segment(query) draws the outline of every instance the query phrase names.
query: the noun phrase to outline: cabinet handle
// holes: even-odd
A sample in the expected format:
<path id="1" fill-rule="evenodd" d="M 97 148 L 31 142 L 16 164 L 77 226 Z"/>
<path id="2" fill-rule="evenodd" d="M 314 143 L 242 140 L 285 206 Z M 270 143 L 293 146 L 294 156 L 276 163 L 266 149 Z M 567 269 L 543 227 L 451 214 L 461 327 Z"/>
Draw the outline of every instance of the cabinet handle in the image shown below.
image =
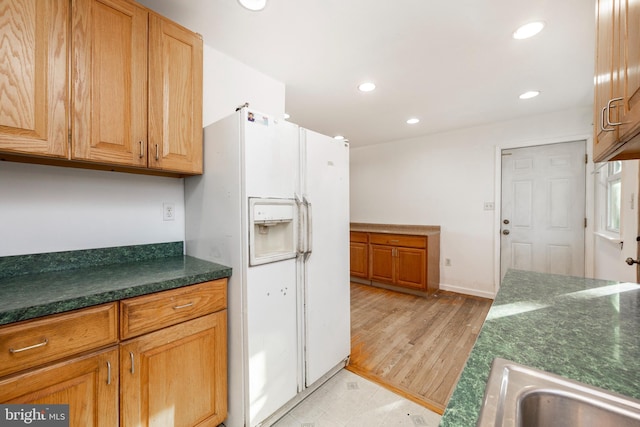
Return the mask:
<path id="1" fill-rule="evenodd" d="M 400 241 L 397 239 L 392 239 L 388 241 L 391 243 L 397 243 Z"/>
<path id="2" fill-rule="evenodd" d="M 619 98 L 614 98 L 609 100 L 606 107 L 607 112 L 606 117 L 606 122 L 608 126 L 618 126 L 622 125 L 622 122 L 611 123 L 610 119 L 610 110 L 613 106 L 613 108 L 617 108 L 616 104 L 612 106 L 613 101 L 614 102 L 621 101 L 624 99 L 621 97 L 617 97 Z"/>
<path id="3" fill-rule="evenodd" d="M 107 385 L 110 385 L 111 383 L 111 365 L 109 361 L 106 362 L 107 366 L 107 373 L 108 377 L 107 380 Z"/>
<path id="4" fill-rule="evenodd" d="M 144 156 L 144 145 L 142 140 L 140 140 L 139 143 L 140 149 L 139 158 L 143 158 Z"/>
<path id="5" fill-rule="evenodd" d="M 193 306 L 193 302 L 189 302 L 189 303 L 182 305 L 174 306 L 173 308 L 174 310 L 178 310 L 183 308 L 187 308 L 188 307 Z"/>
<path id="6" fill-rule="evenodd" d="M 158 144 L 155 144 L 155 160 L 158 161 L 159 159 L 159 149 Z"/>
<path id="7" fill-rule="evenodd" d="M 610 132 L 615 130 L 613 129 L 606 128 L 604 127 L 605 119 L 605 113 L 607 109 L 606 105 L 605 107 L 602 108 L 601 112 L 600 123 L 600 127 L 601 131 L 606 132 Z"/>
<path id="8" fill-rule="evenodd" d="M 44 337 L 44 341 L 41 342 L 33 345 L 18 349 L 9 348 L 9 352 L 12 354 L 18 353 L 29 350 L 37 348 L 42 347 L 48 344 L 48 339 Z"/>
<path id="9" fill-rule="evenodd" d="M 134 355 L 131 351 L 130 354 L 131 367 L 130 371 L 132 375 L 133 374 L 135 373 L 134 360 Z"/>

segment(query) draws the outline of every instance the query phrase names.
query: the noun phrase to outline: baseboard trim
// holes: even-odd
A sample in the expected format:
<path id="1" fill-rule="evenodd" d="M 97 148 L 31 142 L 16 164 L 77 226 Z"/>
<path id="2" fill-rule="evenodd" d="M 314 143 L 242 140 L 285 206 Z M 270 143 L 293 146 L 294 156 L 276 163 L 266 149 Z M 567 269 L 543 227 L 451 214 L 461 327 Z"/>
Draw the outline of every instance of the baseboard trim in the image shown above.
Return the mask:
<path id="1" fill-rule="evenodd" d="M 480 297 L 482 298 L 495 299 L 496 294 L 493 292 L 483 291 L 475 289 L 468 288 L 442 283 L 440 283 L 440 290 L 450 291 L 456 293 L 470 295 Z"/>

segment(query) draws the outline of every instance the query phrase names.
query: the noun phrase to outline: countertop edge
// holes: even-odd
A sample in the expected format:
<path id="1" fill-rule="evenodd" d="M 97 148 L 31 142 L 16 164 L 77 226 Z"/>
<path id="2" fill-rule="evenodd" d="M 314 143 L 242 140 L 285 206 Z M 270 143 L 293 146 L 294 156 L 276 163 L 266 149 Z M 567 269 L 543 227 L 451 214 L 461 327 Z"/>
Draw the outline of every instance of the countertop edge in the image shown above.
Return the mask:
<path id="1" fill-rule="evenodd" d="M 350 231 L 359 232 L 369 232 L 391 234 L 423 235 L 427 236 L 432 235 L 439 234 L 441 230 L 440 226 L 428 225 L 391 224 L 365 223 L 350 223 Z"/>
<path id="2" fill-rule="evenodd" d="M 193 273 L 187 272 L 183 275 L 162 280 L 147 280 L 141 279 L 139 284 L 123 288 L 110 289 L 76 297 L 72 296 L 59 300 L 35 304 L 30 306 L 13 309 L 9 308 L 0 310 L 0 326 L 66 312 L 138 296 L 182 287 L 213 280 L 230 277 L 232 272 L 230 267 L 198 259 L 194 259 L 199 262 L 211 264 L 207 270 Z M 83 269 L 77 269 L 78 273 L 82 275 Z M 28 280 L 28 274 L 21 277 Z M 185 260 L 192 257 L 182 256 Z M 122 264 L 114 264 L 115 267 Z"/>

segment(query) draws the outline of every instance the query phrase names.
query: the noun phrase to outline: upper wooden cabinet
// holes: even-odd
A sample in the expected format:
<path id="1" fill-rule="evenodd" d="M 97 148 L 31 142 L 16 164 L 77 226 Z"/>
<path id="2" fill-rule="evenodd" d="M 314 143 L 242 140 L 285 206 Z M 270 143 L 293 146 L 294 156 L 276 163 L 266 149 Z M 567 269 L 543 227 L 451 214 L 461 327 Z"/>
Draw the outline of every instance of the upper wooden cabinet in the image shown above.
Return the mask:
<path id="1" fill-rule="evenodd" d="M 149 125 L 148 129 L 149 145 L 149 167 L 165 170 L 180 171 L 197 174 L 202 173 L 203 138 L 202 123 L 202 86 L 203 50 L 201 37 L 155 14 L 151 14 L 149 22 Z"/>
<path id="2" fill-rule="evenodd" d="M 76 159 L 145 167 L 167 171 L 195 174 L 202 173 L 202 41 L 201 37 L 131 2 L 124 0 L 73 0 L 73 69 L 72 80 L 74 84 L 72 142 L 72 157 Z"/>
<path id="3" fill-rule="evenodd" d="M 640 97 L 640 49 L 640 3 L 629 0 L 597 0 L 596 15 L 596 28 L 597 32 L 596 55 L 594 113 L 594 161 L 620 160 L 640 158 L 640 109 L 638 105 Z"/>
<path id="4" fill-rule="evenodd" d="M 120 0 L 73 0 L 73 39 L 72 68 L 73 94 L 72 147 L 72 159 L 138 166 L 147 166 L 147 57 L 148 11 L 131 2 Z"/>
<path id="5" fill-rule="evenodd" d="M 69 24 L 69 0 L 15 0 L 3 1 L 0 28 L 0 93 L 0 151 L 15 153 L 40 155 L 63 158 L 68 156 L 68 67 L 67 55 L 69 44 L 68 32 Z"/>
<path id="6" fill-rule="evenodd" d="M 123 0 L 7 0 L 6 13 L 9 25 L 0 25 L 0 39 L 7 40 L 11 50 L 0 49 L 0 81 L 8 82 L 7 96 L 0 97 L 0 152 L 3 159 L 70 166 L 172 175 L 202 174 L 202 37 L 158 15 L 133 1 Z"/>

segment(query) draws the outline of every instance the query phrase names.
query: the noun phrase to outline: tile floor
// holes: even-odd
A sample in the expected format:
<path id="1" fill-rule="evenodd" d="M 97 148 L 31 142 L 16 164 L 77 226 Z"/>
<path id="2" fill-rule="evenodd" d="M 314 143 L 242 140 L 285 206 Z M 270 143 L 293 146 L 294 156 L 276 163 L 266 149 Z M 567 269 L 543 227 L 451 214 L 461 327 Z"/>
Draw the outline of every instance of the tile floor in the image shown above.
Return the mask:
<path id="1" fill-rule="evenodd" d="M 418 427 L 437 427 L 441 416 L 431 411 L 349 371 L 343 369 L 309 396 L 275 424 L 272 427 L 380 427 L 395 426 Z"/>

